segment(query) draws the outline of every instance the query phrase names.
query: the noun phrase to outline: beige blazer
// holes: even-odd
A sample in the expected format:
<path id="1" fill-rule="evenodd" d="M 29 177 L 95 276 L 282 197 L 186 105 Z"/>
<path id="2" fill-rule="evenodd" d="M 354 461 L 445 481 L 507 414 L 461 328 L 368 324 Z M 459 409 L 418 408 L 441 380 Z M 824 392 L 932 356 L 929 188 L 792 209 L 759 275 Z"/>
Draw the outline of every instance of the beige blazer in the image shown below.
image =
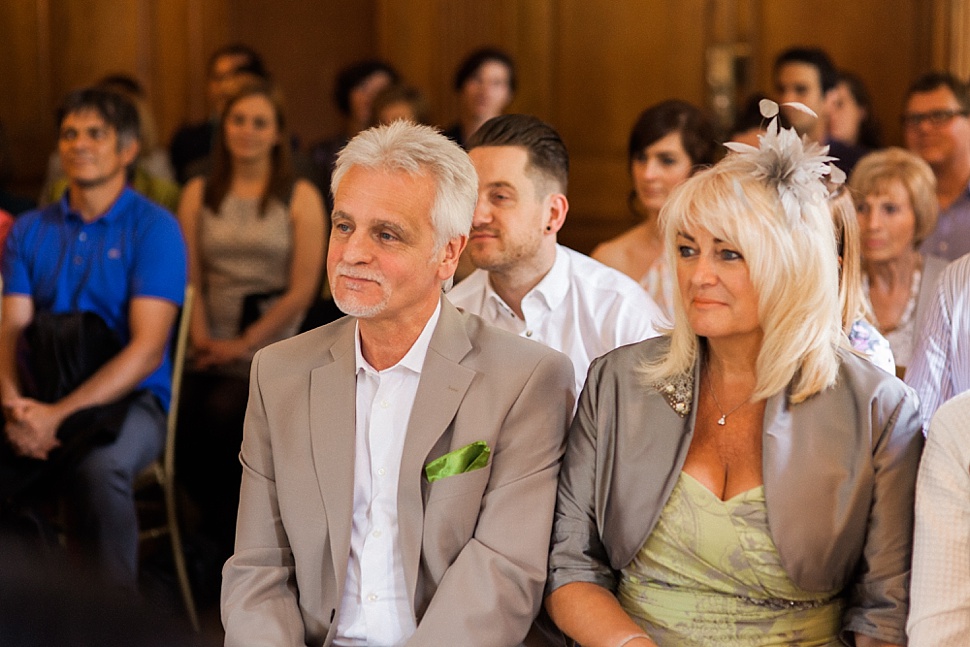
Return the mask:
<path id="1" fill-rule="evenodd" d="M 560 463 L 574 401 L 572 364 L 563 354 L 488 326 L 479 318 L 460 312 L 443 298 L 440 318 L 431 340 L 407 430 L 400 473 L 398 501 L 400 547 L 417 630 L 407 645 L 490 645 L 510 647 L 521 643 L 540 608 Z M 268 347 L 255 355 L 241 454 L 243 473 L 235 552 L 223 569 L 222 616 L 228 645 L 331 645 L 350 553 L 353 496 L 355 435 L 355 319 L 348 318 Z M 428 483 L 423 466 L 439 456 L 483 439 L 493 451 L 486 468 Z"/>
<path id="2" fill-rule="evenodd" d="M 810 591 L 842 590 L 846 603 L 842 633 L 856 631 L 896 644 L 904 644 L 912 541 L 915 479 L 923 442 L 915 394 L 905 384 L 855 354 L 840 351 L 841 363 L 836 385 L 795 406 L 788 403 L 785 392 L 770 397 L 766 404 L 763 426 L 763 476 L 770 532 L 786 572 L 795 584 Z M 646 361 L 655 361 L 667 351 L 669 338 L 657 338 L 618 349 L 593 362 L 573 424 L 561 477 L 547 592 L 574 581 L 592 582 L 615 591 L 617 573 L 628 566 L 651 533 L 680 474 L 692 438 L 699 377 L 699 362 L 683 384 L 688 415 L 680 416 L 658 389 L 643 385 L 637 369 Z"/>

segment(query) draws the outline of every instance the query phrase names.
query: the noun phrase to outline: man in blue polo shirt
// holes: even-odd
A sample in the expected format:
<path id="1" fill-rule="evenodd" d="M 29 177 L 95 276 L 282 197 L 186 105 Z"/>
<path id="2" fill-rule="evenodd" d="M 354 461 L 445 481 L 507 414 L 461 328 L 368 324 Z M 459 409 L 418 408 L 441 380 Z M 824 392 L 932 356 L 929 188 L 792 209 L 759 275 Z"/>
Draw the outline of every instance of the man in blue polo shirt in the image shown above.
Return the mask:
<path id="1" fill-rule="evenodd" d="M 166 347 L 186 283 L 186 252 L 177 223 L 173 216 L 127 187 L 127 168 L 137 156 L 139 123 L 136 109 L 120 95 L 98 89 L 83 89 L 70 94 L 58 112 L 60 158 L 70 185 L 60 202 L 19 217 L 6 242 L 3 265 L 4 292 L 0 320 L 0 401 L 3 407 L 6 439 L 16 454 L 46 461 L 59 445 L 57 430 L 72 413 L 132 396 L 116 441 L 91 450 L 71 470 L 66 491 L 71 504 L 70 517 L 77 520 L 76 535 L 107 579 L 134 588 L 137 576 L 137 526 L 132 488 L 134 476 L 159 455 L 164 445 L 166 411 L 170 396 L 170 364 Z M 82 311 L 96 312 L 119 338 L 123 349 L 61 400 L 46 404 L 26 396 L 17 371 L 17 343 L 38 312 L 64 313 Z"/>

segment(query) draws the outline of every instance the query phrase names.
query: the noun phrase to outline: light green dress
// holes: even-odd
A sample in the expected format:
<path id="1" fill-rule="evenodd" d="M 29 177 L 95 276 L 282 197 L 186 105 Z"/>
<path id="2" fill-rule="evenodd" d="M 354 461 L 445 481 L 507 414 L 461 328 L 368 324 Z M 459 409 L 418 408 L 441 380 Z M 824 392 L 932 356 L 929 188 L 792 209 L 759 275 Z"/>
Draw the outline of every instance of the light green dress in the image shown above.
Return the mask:
<path id="1" fill-rule="evenodd" d="M 724 501 L 683 471 L 653 531 L 631 564 L 621 574 L 618 596 L 623 609 L 662 647 L 787 646 L 808 647 L 841 645 L 837 635 L 841 626 L 842 602 L 835 591 L 824 593 L 809 592 L 798 588 L 786 575 L 769 532 L 763 485 Z"/>

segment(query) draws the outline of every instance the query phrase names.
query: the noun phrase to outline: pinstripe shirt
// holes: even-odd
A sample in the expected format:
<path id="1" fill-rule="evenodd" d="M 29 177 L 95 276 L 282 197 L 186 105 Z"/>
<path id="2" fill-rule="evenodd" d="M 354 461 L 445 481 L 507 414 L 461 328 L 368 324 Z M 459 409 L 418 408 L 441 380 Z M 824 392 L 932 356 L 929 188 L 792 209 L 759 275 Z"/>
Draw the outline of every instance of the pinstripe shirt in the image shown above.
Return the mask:
<path id="1" fill-rule="evenodd" d="M 929 304 L 918 324 L 917 344 L 904 380 L 918 393 L 925 430 L 933 414 L 943 402 L 964 391 L 970 390 L 970 253 L 947 265 L 940 277 L 934 299 Z"/>

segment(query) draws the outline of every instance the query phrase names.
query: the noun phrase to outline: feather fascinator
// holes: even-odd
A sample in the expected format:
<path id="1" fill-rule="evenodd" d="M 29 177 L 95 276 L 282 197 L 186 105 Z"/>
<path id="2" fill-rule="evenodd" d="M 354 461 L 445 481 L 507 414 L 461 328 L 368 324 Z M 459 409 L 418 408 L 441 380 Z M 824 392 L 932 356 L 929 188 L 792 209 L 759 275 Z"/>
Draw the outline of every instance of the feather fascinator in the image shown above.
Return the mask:
<path id="1" fill-rule="evenodd" d="M 760 146 L 756 147 L 736 142 L 726 142 L 725 146 L 750 164 L 755 177 L 777 191 L 790 226 L 800 221 L 802 205 L 823 202 L 830 195 L 826 183 L 842 185 L 846 180 L 845 172 L 830 163 L 837 158 L 828 155 L 829 147 L 799 136 L 793 128 L 781 128 L 778 123 L 779 104 L 765 98 L 759 104 L 762 116 L 770 120 L 765 134 L 758 137 Z M 803 104 L 795 102 L 781 104 L 817 117 L 816 113 Z M 740 184 L 735 184 L 735 190 L 741 192 Z"/>

